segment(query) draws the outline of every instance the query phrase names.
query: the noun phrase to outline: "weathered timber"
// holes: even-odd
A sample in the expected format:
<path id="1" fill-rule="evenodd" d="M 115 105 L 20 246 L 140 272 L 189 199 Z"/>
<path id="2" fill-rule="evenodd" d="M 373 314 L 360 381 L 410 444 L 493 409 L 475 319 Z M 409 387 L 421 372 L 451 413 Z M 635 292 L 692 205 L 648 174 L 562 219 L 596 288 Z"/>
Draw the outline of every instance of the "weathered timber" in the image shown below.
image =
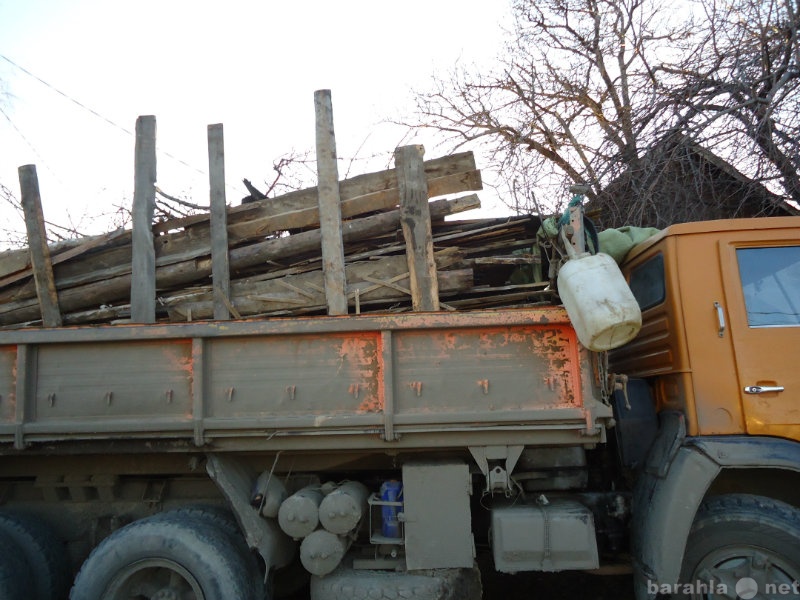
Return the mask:
<path id="1" fill-rule="evenodd" d="M 331 96 L 330 90 L 317 90 L 314 95 L 316 122 L 316 158 L 318 178 L 317 186 L 324 285 L 327 305 L 329 315 L 345 315 L 348 311 L 346 296 L 346 275 L 344 265 L 344 257 L 338 171 Z"/>
<path id="2" fill-rule="evenodd" d="M 319 222 L 318 207 L 307 205 L 311 199 L 316 201 L 315 188 L 308 195 L 305 190 L 290 198 L 286 196 L 280 198 L 292 201 L 292 206 L 282 212 L 277 212 L 281 207 L 273 200 L 265 200 L 272 205 L 261 211 L 274 213 L 267 216 L 254 216 L 246 222 L 231 224 L 230 229 L 232 240 L 240 242 L 285 230 L 317 226 Z M 350 218 L 367 213 L 390 209 L 399 205 L 399 192 L 397 186 L 350 196 L 351 191 L 346 184 L 349 180 L 345 180 L 340 183 L 341 213 L 343 218 Z M 472 170 L 462 173 L 452 174 L 429 180 L 428 197 L 433 197 L 483 189 L 479 171 Z"/>
<path id="3" fill-rule="evenodd" d="M 230 228 L 243 238 L 247 236 L 248 227 L 254 227 L 253 236 L 263 235 L 264 231 L 258 229 L 261 220 L 270 220 L 280 214 L 311 209 L 314 215 L 311 221 L 300 225 L 292 224 L 284 229 L 314 225 L 318 223 L 316 188 L 307 188 L 276 197 L 228 208 L 228 221 Z M 398 204 L 396 173 L 395 168 L 357 176 L 339 182 L 339 187 L 343 217 L 350 217 L 367 212 L 389 208 Z M 482 182 L 472 152 L 464 152 L 425 161 L 425 169 L 429 187 L 429 197 L 483 189 Z M 172 230 L 205 226 L 210 218 L 206 213 L 166 221 L 153 226 L 154 233 L 164 233 Z M 348 200 L 376 195 L 384 200 L 388 196 L 381 193 L 394 190 L 384 202 L 392 201 L 382 206 L 362 206 L 355 204 L 349 210 L 346 205 Z M 240 229 L 236 227 L 240 224 L 244 226 Z"/>
<path id="4" fill-rule="evenodd" d="M 305 303 L 301 305 L 285 297 L 261 296 L 236 300 L 236 307 L 240 309 L 243 317 L 294 316 L 323 313 L 326 309 L 325 304 L 314 305 Z M 379 285 L 372 286 L 372 289 L 384 289 L 382 298 L 369 298 L 356 300 L 356 294 L 348 295 L 348 304 L 354 308 L 359 307 L 358 313 L 366 312 L 363 307 L 374 306 L 381 312 L 390 311 L 394 312 L 411 310 L 410 301 L 410 290 L 381 281 Z M 440 290 L 447 294 L 456 294 L 470 286 L 473 280 L 473 275 L 471 269 L 457 269 L 438 272 Z M 170 311 L 170 320 L 176 321 L 204 319 L 209 312 L 208 303 L 182 305 L 174 311 Z M 408 282 L 408 274 L 406 273 L 394 278 L 400 281 Z M 395 287 L 401 291 L 395 291 Z"/>
<path id="5" fill-rule="evenodd" d="M 233 304 L 241 315 L 252 315 L 275 311 L 302 309 L 324 309 L 327 303 L 323 289 L 323 274 L 320 270 L 280 279 L 256 282 L 242 281 L 232 285 Z M 354 307 L 357 293 L 362 305 L 372 302 L 410 300 L 407 265 L 403 256 L 391 256 L 375 261 L 367 261 L 346 265 L 348 283 L 347 302 Z M 212 315 L 209 293 L 204 292 L 165 299 L 171 320 L 206 319 Z M 439 276 L 444 291 L 453 292 L 470 288 L 473 282 L 471 269 L 457 269 L 449 271 L 439 270 Z M 457 253 L 446 252 L 441 255 L 441 269 L 451 265 L 461 259 Z"/>
<path id="6" fill-rule="evenodd" d="M 554 300 L 554 291 L 548 288 L 548 282 L 543 283 L 508 285 L 495 287 L 485 286 L 462 291 L 457 299 L 448 301 L 454 308 L 459 309 L 484 308 L 506 306 L 518 306 L 541 303 L 551 304 Z"/>
<path id="7" fill-rule="evenodd" d="M 95 249 L 120 244 L 130 244 L 131 230 L 120 229 L 101 235 L 62 241 L 55 244 L 48 244 L 49 251 L 51 258 L 51 264 L 55 267 L 56 265 L 83 255 Z M 33 273 L 30 261 L 30 255 L 28 247 L 21 250 L 12 250 L 0 253 L 0 291 L 14 283 L 32 277 Z"/>
<path id="8" fill-rule="evenodd" d="M 228 208 L 228 240 L 234 245 L 280 231 L 314 226 L 318 221 L 316 187 L 267 200 L 256 212 L 235 212 L 242 207 Z M 351 218 L 361 214 L 382 210 L 396 206 L 399 202 L 395 169 L 361 176 L 340 182 L 341 210 L 344 218 Z M 131 246 L 117 247 L 125 238 L 119 238 L 109 250 L 93 252 L 84 260 L 66 262 L 55 266 L 56 283 L 59 290 L 117 277 L 131 272 Z M 475 169 L 474 156 L 469 152 L 425 161 L 429 197 L 482 189 L 480 172 Z M 156 267 L 161 267 L 209 255 L 210 245 L 209 214 L 199 215 L 204 224 L 181 232 L 155 236 Z M 34 287 L 23 284 L 15 289 L 0 289 L 0 302 L 20 301 L 36 296 Z M 246 213 L 252 220 L 237 225 L 236 220 Z M 390 185 L 395 187 L 374 191 L 379 185 Z M 243 208 L 263 203 L 255 202 Z"/>
<path id="9" fill-rule="evenodd" d="M 439 311 L 438 289 L 435 263 L 433 257 L 433 248 L 431 222 L 428 206 L 427 187 L 423 163 L 424 148 L 419 145 L 399 147 L 395 152 L 395 160 L 400 198 L 400 219 L 406 246 L 406 253 L 411 280 L 412 305 L 415 311 Z"/>
<path id="10" fill-rule="evenodd" d="M 501 256 L 479 257 L 472 259 L 474 265 L 532 265 L 541 262 L 541 259 L 531 254 L 521 254 L 523 255 L 511 256 Z"/>
<path id="11" fill-rule="evenodd" d="M 449 251 L 455 257 L 465 257 L 454 267 L 460 270 L 473 266 L 472 281 L 446 290 L 440 288 L 440 307 L 449 310 L 476 308 L 520 306 L 533 303 L 552 302 L 552 290 L 543 289 L 548 283 L 508 285 L 508 277 L 519 262 L 537 262 L 537 256 L 510 254 L 511 250 L 532 248 L 535 239 L 525 237 L 539 220 L 528 217 L 512 217 L 505 219 L 491 219 L 448 221 L 437 220 L 434 229 L 434 244 L 441 249 L 436 252 L 440 287 L 443 277 L 458 277 L 445 269 L 454 269 L 444 258 Z M 321 258 L 312 256 L 298 262 L 296 257 L 286 257 L 291 266 L 284 267 L 273 261 L 263 267 L 276 270 L 254 272 L 246 277 L 233 282 L 235 300 L 246 313 L 242 316 L 231 302 L 229 309 L 235 318 L 258 316 L 296 316 L 325 313 L 323 285 L 320 278 Z M 361 271 L 356 285 L 348 285 L 348 300 L 355 313 L 407 311 L 411 309 L 410 290 L 407 271 L 393 276 L 378 272 Z M 381 256 L 394 255 L 394 260 L 401 260 L 405 243 L 392 241 L 398 237 L 396 233 L 359 239 L 347 245 L 345 258 L 348 266 L 361 262 L 377 263 Z M 194 302 L 212 302 L 212 288 L 211 284 L 163 293 L 159 298 L 159 319 L 168 317 L 164 303 L 184 306 L 180 319 L 206 319 L 211 308 L 193 307 Z M 101 308 L 62 314 L 64 324 L 75 324 L 124 321 L 130 317 L 130 305 L 121 304 L 116 306 L 105 305 Z M 374 290 L 388 288 L 397 292 L 397 296 L 388 296 L 382 300 L 369 294 Z M 24 322 L 5 327 L 37 326 L 40 322 Z M 259 288 L 258 283 L 272 280 L 271 288 Z M 305 279 L 297 280 L 293 276 L 314 273 Z"/>
<path id="12" fill-rule="evenodd" d="M 133 220 L 132 234 L 131 285 L 130 289 L 131 307 L 131 317 L 134 322 L 147 323 L 155 322 L 156 285 L 155 280 L 155 251 L 153 241 L 152 224 L 155 205 L 156 159 L 156 121 L 154 116 L 140 116 L 136 123 L 134 194 L 132 214 Z"/>
<path id="13" fill-rule="evenodd" d="M 229 258 L 232 271 L 260 265 L 269 260 L 275 260 L 300 254 L 319 251 L 321 240 L 319 230 L 312 230 L 281 238 L 276 238 L 230 250 Z M 73 312 L 95 308 L 102 304 L 109 304 L 121 301 L 128 302 L 131 285 L 131 274 L 128 273 L 59 291 L 59 301 L 63 312 Z M 211 260 L 207 257 L 158 267 L 156 271 L 157 288 L 166 289 L 184 286 L 207 278 L 211 273 Z M 343 222 L 343 238 L 345 242 L 397 230 L 400 218 L 398 210 Z M 36 320 L 39 316 L 38 306 L 35 300 L 27 299 L 0 305 L 0 326 Z M 431 218 L 440 219 L 448 215 L 480 207 L 479 198 L 475 194 L 450 200 L 437 200 L 430 203 Z"/>
<path id="14" fill-rule="evenodd" d="M 47 327 L 59 327 L 62 322 L 47 240 L 36 167 L 32 165 L 25 165 L 18 169 L 21 191 L 21 198 L 30 250 L 30 258 L 33 269 L 35 283 L 43 324 Z"/>
<path id="15" fill-rule="evenodd" d="M 222 124 L 208 125 L 207 133 L 208 137 L 209 167 L 211 244 L 212 278 L 214 291 L 213 308 L 214 318 L 218 320 L 228 320 L 232 314 L 229 310 L 230 300 L 230 275 L 228 246 L 224 151 L 224 132 Z"/>

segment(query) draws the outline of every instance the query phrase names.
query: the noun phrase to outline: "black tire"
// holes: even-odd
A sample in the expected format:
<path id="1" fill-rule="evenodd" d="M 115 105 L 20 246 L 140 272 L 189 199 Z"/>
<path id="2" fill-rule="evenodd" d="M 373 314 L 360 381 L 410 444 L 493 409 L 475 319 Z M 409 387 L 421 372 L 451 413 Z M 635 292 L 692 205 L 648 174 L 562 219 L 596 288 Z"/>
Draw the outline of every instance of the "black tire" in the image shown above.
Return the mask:
<path id="1" fill-rule="evenodd" d="M 788 504 L 764 497 L 746 494 L 733 494 L 709 498 L 701 506 L 688 538 L 681 575 L 683 598 L 719 597 L 722 585 L 731 593 L 739 592 L 742 598 L 763 598 L 765 593 L 769 592 L 768 585 L 785 597 L 795 597 L 800 579 L 800 511 Z"/>
<path id="2" fill-rule="evenodd" d="M 250 550 L 237 521 L 231 511 L 223 507 L 211 505 L 189 505 L 154 515 L 151 519 L 168 519 L 183 518 L 191 520 L 195 520 L 215 528 L 224 534 L 236 549 L 239 557 L 247 569 L 252 582 L 252 592 L 250 598 L 261 600 L 265 597 L 265 579 L 261 563 L 255 554 Z"/>
<path id="3" fill-rule="evenodd" d="M 233 598 L 250 599 L 253 593 L 250 575 L 236 548 L 228 538 L 216 528 L 185 515 L 173 514 L 138 521 L 116 531 L 95 548 L 83 565 L 75 581 L 70 596 L 70 600 L 120 600 L 132 598 L 176 598 L 197 600 L 229 600 Z"/>
<path id="4" fill-rule="evenodd" d="M 0 600 L 26 600 L 32 597 L 31 582 L 31 573 L 19 547 L 11 536 L 0 530 Z"/>
<path id="5" fill-rule="evenodd" d="M 13 540 L 26 564 L 31 577 L 31 600 L 62 600 L 68 590 L 70 577 L 65 544 L 46 523 L 32 516 L 20 514 L 2 512 L 0 516 L 0 530 Z"/>

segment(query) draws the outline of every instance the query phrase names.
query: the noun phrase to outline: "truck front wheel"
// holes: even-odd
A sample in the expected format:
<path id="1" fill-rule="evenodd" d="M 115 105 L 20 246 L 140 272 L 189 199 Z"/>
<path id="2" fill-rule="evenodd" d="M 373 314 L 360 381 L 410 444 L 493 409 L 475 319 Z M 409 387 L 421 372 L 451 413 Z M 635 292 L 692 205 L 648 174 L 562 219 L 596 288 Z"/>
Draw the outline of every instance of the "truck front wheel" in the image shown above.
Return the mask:
<path id="1" fill-rule="evenodd" d="M 232 598 L 250 599 L 254 596 L 247 566 L 242 562 L 236 549 L 228 538 L 217 529 L 187 516 L 177 514 L 138 521 L 115 532 L 96 547 L 84 564 L 75 580 L 70 596 L 71 600 L 120 600 L 134 598 L 150 600 L 228 600 Z"/>
<path id="2" fill-rule="evenodd" d="M 746 494 L 729 494 L 710 498 L 702 504 L 688 538 L 681 575 L 681 597 L 702 598 L 746 598 L 797 597 L 800 591 L 800 511 L 788 504 L 764 497 Z"/>

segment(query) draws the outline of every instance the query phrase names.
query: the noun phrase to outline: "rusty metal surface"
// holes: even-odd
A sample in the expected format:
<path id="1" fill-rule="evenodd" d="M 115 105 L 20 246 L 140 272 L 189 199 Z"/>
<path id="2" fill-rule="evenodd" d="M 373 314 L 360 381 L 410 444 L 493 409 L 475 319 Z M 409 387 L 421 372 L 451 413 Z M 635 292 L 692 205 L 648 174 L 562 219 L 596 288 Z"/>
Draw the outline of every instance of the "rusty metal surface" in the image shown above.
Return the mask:
<path id="1" fill-rule="evenodd" d="M 537 431 L 550 443 L 600 442 L 603 431 L 588 426 L 611 415 L 606 406 L 591 398 L 582 376 L 579 346 L 563 309 L 546 308 L 458 313 L 425 313 L 360 317 L 334 317 L 172 325 L 85 327 L 0 333 L 0 444 L 21 449 L 33 443 L 87 440 L 190 440 L 198 447 L 269 449 L 336 448 L 461 446 L 495 442 L 499 432 L 526 444 Z"/>

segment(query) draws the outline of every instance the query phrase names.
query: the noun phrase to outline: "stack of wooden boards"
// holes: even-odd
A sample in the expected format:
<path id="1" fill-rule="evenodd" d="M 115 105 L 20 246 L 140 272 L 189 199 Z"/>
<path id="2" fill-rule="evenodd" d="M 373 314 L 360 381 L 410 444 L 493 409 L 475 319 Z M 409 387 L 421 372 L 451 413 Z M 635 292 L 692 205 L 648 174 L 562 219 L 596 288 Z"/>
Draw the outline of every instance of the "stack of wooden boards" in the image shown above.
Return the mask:
<path id="1" fill-rule="evenodd" d="M 540 222 L 534 217 L 462 220 L 444 220 L 448 216 L 481 206 L 475 191 L 483 187 L 472 153 L 461 153 L 424 162 L 439 297 L 444 310 L 523 304 L 539 301 L 546 295 L 541 284 L 508 285 L 509 273 L 536 260 L 530 252 Z M 232 318 L 320 314 L 326 312 L 317 187 L 227 208 L 228 256 L 231 271 L 228 305 Z M 411 309 L 408 259 L 401 227 L 397 171 L 392 169 L 340 181 L 339 185 L 348 310 L 350 314 L 372 311 L 403 311 Z M 132 232 L 128 229 L 49 247 L 49 255 L 61 319 L 64 325 L 124 322 L 131 317 Z M 181 322 L 213 318 L 210 217 L 207 213 L 153 224 L 157 320 Z M 0 327 L 41 326 L 42 314 L 28 248 L 0 254 Z"/>

